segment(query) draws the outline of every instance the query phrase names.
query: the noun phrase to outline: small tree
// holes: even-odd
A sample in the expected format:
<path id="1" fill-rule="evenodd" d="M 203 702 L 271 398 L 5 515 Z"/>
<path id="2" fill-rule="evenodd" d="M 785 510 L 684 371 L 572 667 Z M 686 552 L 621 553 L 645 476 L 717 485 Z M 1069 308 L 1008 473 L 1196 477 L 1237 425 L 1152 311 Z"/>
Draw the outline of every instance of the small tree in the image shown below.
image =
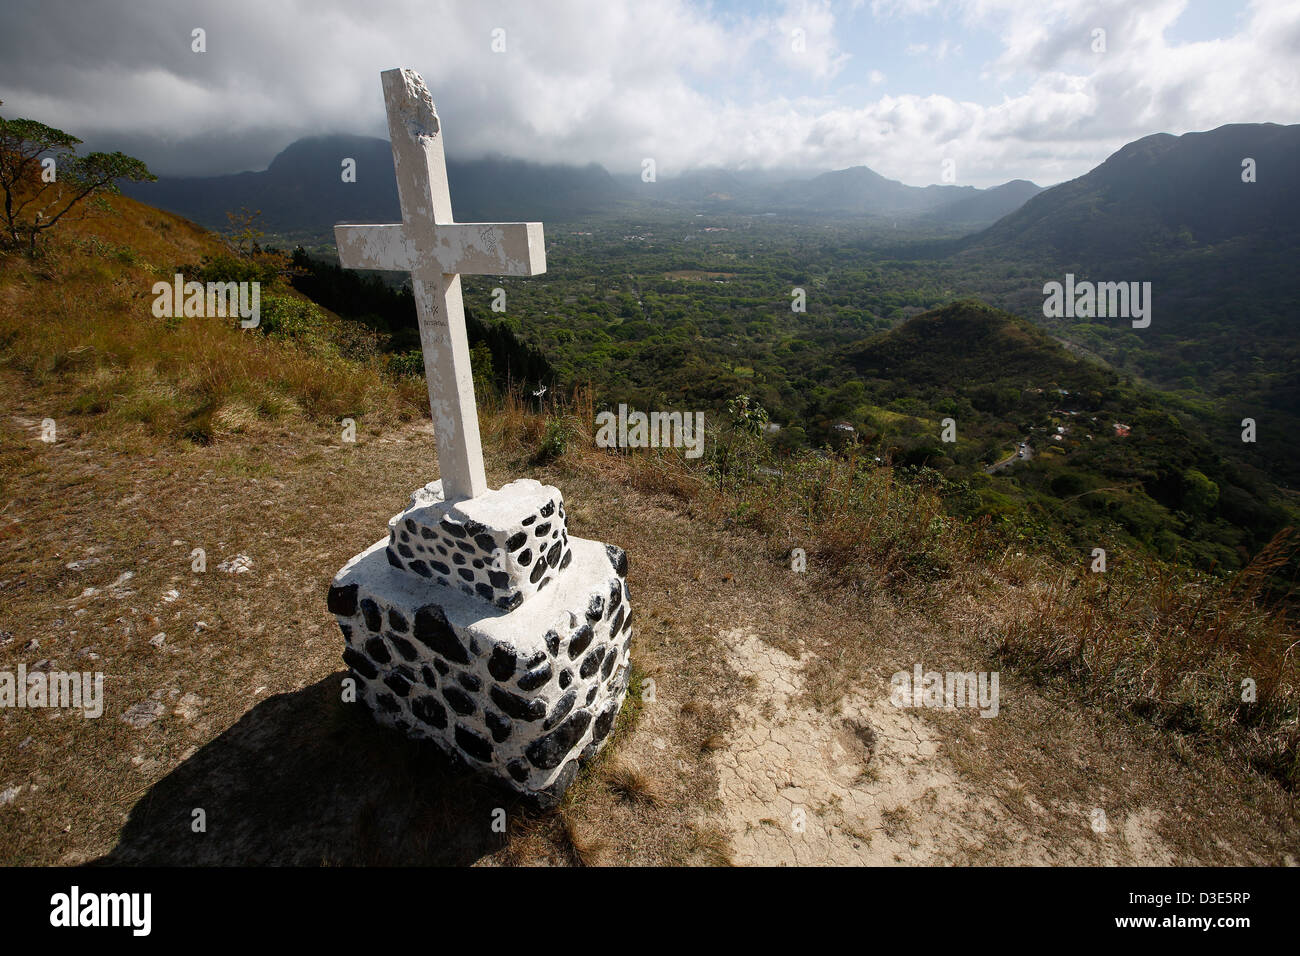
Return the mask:
<path id="1" fill-rule="evenodd" d="M 4 197 L 1 243 L 13 247 L 27 246 L 28 255 L 35 255 L 38 238 L 64 218 L 71 209 L 93 195 L 118 193 L 117 180 L 152 181 L 157 179 L 143 162 L 120 152 L 93 152 L 81 157 L 73 152 L 82 140 L 63 131 L 29 119 L 7 120 L 0 116 L 0 184 Z"/>
<path id="2" fill-rule="evenodd" d="M 242 207 L 238 212 L 232 211 L 227 211 L 226 215 L 230 225 L 230 237 L 235 241 L 236 249 L 240 254 L 251 255 L 258 250 L 257 242 L 264 234 L 259 221 L 262 215 L 261 210 L 250 210 L 246 207 Z"/>

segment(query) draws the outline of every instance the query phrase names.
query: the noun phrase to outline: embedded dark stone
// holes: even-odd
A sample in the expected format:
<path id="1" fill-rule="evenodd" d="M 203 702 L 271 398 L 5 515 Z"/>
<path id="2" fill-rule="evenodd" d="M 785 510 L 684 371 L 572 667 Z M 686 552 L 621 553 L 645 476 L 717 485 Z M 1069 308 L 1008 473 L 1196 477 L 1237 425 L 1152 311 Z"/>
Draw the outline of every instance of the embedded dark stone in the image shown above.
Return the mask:
<path id="1" fill-rule="evenodd" d="M 347 624 L 340 624 L 339 627 L 345 642 L 350 642 L 352 638 L 352 627 Z"/>
<path id="2" fill-rule="evenodd" d="M 435 548 L 440 555 L 444 556 L 444 557 L 448 555 L 448 548 L 442 544 L 435 544 Z"/>
<path id="3" fill-rule="evenodd" d="M 600 714 L 596 719 L 593 729 L 592 741 L 597 744 L 607 736 L 613 725 L 618 709 L 616 705 L 611 702 Z"/>
<path id="4" fill-rule="evenodd" d="M 531 564 L 533 557 L 531 549 L 525 548 L 517 557 L 517 561 L 524 566 Z"/>
<path id="5" fill-rule="evenodd" d="M 405 542 L 409 542 L 410 536 L 407 531 L 401 531 L 399 535 L 400 541 Z"/>
<path id="6" fill-rule="evenodd" d="M 617 635 L 622 625 L 626 611 L 625 607 L 619 606 L 614 613 L 610 626 L 610 635 Z"/>
<path id="7" fill-rule="evenodd" d="M 525 781 L 530 771 L 526 762 L 521 759 L 517 758 L 507 763 L 507 770 L 512 778 L 521 783 Z"/>
<path id="8" fill-rule="evenodd" d="M 543 665 L 527 672 L 520 677 L 517 684 L 522 690 L 529 691 L 536 690 L 550 680 L 553 672 L 549 663 L 544 663 Z"/>
<path id="9" fill-rule="evenodd" d="M 416 559 L 410 562 L 410 569 L 421 576 L 427 578 L 431 577 L 432 573 L 426 564 L 423 560 Z"/>
<path id="10" fill-rule="evenodd" d="M 365 651 L 367 655 L 371 660 L 380 664 L 385 664 L 391 662 L 391 655 L 386 644 L 380 637 L 376 636 L 370 638 L 365 645 Z"/>
<path id="11" fill-rule="evenodd" d="M 521 525 L 526 526 L 530 525 L 536 520 L 536 516 L 530 515 L 521 520 Z"/>
<path id="12" fill-rule="evenodd" d="M 481 649 L 477 639 L 476 635 L 472 634 L 470 636 L 470 650 L 473 655 L 477 656 L 481 656 Z"/>
<path id="13" fill-rule="evenodd" d="M 477 537 L 480 534 L 486 531 L 486 526 L 481 523 L 471 519 L 467 521 L 464 527 L 467 533 L 471 536 Z"/>
<path id="14" fill-rule="evenodd" d="M 633 613 L 629 607 L 622 629 L 622 633 L 626 633 L 629 631 Z"/>
<path id="15" fill-rule="evenodd" d="M 410 723 L 404 719 L 399 718 L 394 721 L 394 727 L 402 734 L 408 734 L 411 728 Z"/>
<path id="16" fill-rule="evenodd" d="M 555 630 L 549 630 L 545 636 L 544 640 L 549 651 L 552 656 L 557 655 L 559 650 L 560 642 L 560 637 Z"/>
<path id="17" fill-rule="evenodd" d="M 457 723 L 454 736 L 456 743 L 464 752 L 482 762 L 491 762 L 493 751 L 491 743 L 486 739 L 458 724 Z"/>
<path id="18" fill-rule="evenodd" d="M 411 683 L 401 673 L 393 672 L 384 677 L 384 683 L 394 691 L 399 697 L 407 697 L 411 688 Z"/>
<path id="19" fill-rule="evenodd" d="M 490 656 L 487 665 L 490 675 L 499 681 L 507 681 L 514 675 L 517 665 L 517 654 L 514 648 L 507 645 L 497 645 Z"/>
<path id="20" fill-rule="evenodd" d="M 418 652 L 415 646 L 408 640 L 391 632 L 386 632 L 384 636 L 388 639 L 406 661 L 414 661 L 418 656 Z"/>
<path id="21" fill-rule="evenodd" d="M 413 534 L 417 533 L 417 527 L 411 519 L 408 518 L 404 520 L 404 524 L 407 531 Z"/>
<path id="22" fill-rule="evenodd" d="M 424 683 L 429 687 L 433 689 L 437 689 L 438 683 L 437 678 L 434 672 L 425 664 L 421 669 L 421 676 Z"/>
<path id="23" fill-rule="evenodd" d="M 376 602 L 368 597 L 361 602 L 360 606 L 368 630 L 376 633 L 381 630 L 383 621 L 382 615 Z"/>
<path id="24" fill-rule="evenodd" d="M 545 811 L 553 809 L 560 804 L 565 792 L 572 783 L 578 773 L 580 760 L 575 758 L 569 761 L 560 771 L 550 785 L 533 797 L 531 802 L 535 804 L 538 810 Z"/>
<path id="25" fill-rule="evenodd" d="M 527 538 L 526 533 L 521 531 L 516 533 L 508 538 L 506 544 L 507 551 L 512 552 L 516 550 L 526 542 Z"/>
<path id="26" fill-rule="evenodd" d="M 495 540 L 489 535 L 485 533 L 479 533 L 474 536 L 475 541 L 481 550 L 488 552 L 495 550 L 496 546 Z"/>
<path id="27" fill-rule="evenodd" d="M 622 587 L 621 582 L 615 581 L 611 586 L 609 597 L 609 606 L 611 610 L 618 607 L 622 601 Z"/>
<path id="28" fill-rule="evenodd" d="M 464 538 L 466 534 L 465 529 L 458 524 L 453 523 L 444 518 L 440 523 L 440 527 L 450 535 L 455 538 Z"/>
<path id="29" fill-rule="evenodd" d="M 574 635 L 569 645 L 568 654 L 571 660 L 576 660 L 589 646 L 594 638 L 594 634 L 593 630 L 589 624 L 584 624 Z"/>
<path id="30" fill-rule="evenodd" d="M 405 617 L 395 608 L 390 608 L 388 612 L 388 619 L 390 627 L 395 631 L 399 633 L 404 633 L 409 629 L 409 625 Z"/>
<path id="31" fill-rule="evenodd" d="M 607 681 L 619 657 L 618 653 L 611 650 L 606 656 L 604 664 L 602 668 L 602 681 Z"/>
<path id="32" fill-rule="evenodd" d="M 588 620 L 594 623 L 600 620 L 604 613 L 605 602 L 602 596 L 598 595 L 593 595 L 590 600 L 586 613 Z"/>
<path id="33" fill-rule="evenodd" d="M 457 551 L 452 553 L 451 559 L 454 564 L 458 566 L 462 566 L 466 564 L 466 559 L 464 555 Z"/>
<path id="34" fill-rule="evenodd" d="M 369 659 L 350 646 L 343 651 L 342 660 L 354 671 L 362 677 L 372 680 L 378 678 L 378 670 Z"/>
<path id="35" fill-rule="evenodd" d="M 395 698 L 391 695 L 387 693 L 380 693 L 376 695 L 376 703 L 381 710 L 390 713 L 399 712 L 400 706 Z"/>
<path id="36" fill-rule="evenodd" d="M 565 552 L 564 556 L 561 561 L 559 566 L 560 570 L 564 570 L 570 563 L 572 559 L 572 552 L 570 550 Z"/>
<path id="37" fill-rule="evenodd" d="M 552 545 L 547 554 L 546 559 L 547 564 L 552 568 L 556 567 L 561 559 L 562 549 L 562 545 L 557 541 Z"/>
<path id="38" fill-rule="evenodd" d="M 553 579 L 552 577 L 548 576 L 538 583 L 537 588 L 538 592 L 544 589 Z"/>
<path id="39" fill-rule="evenodd" d="M 450 567 L 443 562 L 431 560 L 429 563 L 434 570 L 445 576 L 450 575 L 451 571 Z"/>
<path id="40" fill-rule="evenodd" d="M 471 561 L 473 567 L 477 570 L 483 570 L 485 566 L 483 560 L 476 558 Z"/>
<path id="41" fill-rule="evenodd" d="M 539 560 L 534 567 L 529 577 L 531 583 L 536 584 L 544 574 L 547 568 L 545 560 Z"/>
<path id="42" fill-rule="evenodd" d="M 606 647 L 596 647 L 584 660 L 580 668 L 579 675 L 585 679 L 591 677 L 597 670 L 603 661 L 606 651 Z"/>
<path id="43" fill-rule="evenodd" d="M 498 597 L 495 603 L 497 607 L 509 611 L 514 609 L 522 603 L 523 598 L 521 592 L 514 592 L 508 596 Z"/>
<path id="44" fill-rule="evenodd" d="M 485 710 L 485 721 L 495 742 L 500 743 L 505 741 L 510 735 L 512 726 L 508 719 L 492 710 Z"/>
<path id="45" fill-rule="evenodd" d="M 551 526 L 549 522 L 544 522 L 536 527 L 534 530 L 534 534 L 538 537 L 545 537 L 550 532 Z"/>
<path id="46" fill-rule="evenodd" d="M 512 718 L 525 721 L 535 721 L 542 718 L 546 712 L 546 702 L 541 698 L 526 699 L 498 687 L 492 687 L 489 692 L 492 701 L 503 711 Z"/>
<path id="47" fill-rule="evenodd" d="M 530 762 L 540 769 L 551 769 L 557 766 L 572 749 L 590 724 L 592 719 L 591 714 L 586 711 L 579 711 L 553 732 L 535 741 L 526 748 L 526 754 Z"/>
<path id="48" fill-rule="evenodd" d="M 573 675 L 571 671 L 566 669 L 561 672 L 558 679 L 558 683 L 561 689 L 567 688 L 573 680 Z"/>
<path id="49" fill-rule="evenodd" d="M 404 566 L 391 547 L 386 549 L 386 556 L 389 564 L 399 569 L 404 569 Z"/>
<path id="50" fill-rule="evenodd" d="M 330 586 L 327 597 L 327 607 L 330 612 L 346 617 L 351 617 L 356 613 L 358 584 L 351 584 L 344 586 Z"/>
<path id="51" fill-rule="evenodd" d="M 625 577 L 627 573 L 628 567 L 626 552 L 622 549 L 614 545 L 606 544 L 605 548 L 607 556 L 613 568 L 620 577 Z"/>
<path id="52" fill-rule="evenodd" d="M 452 685 L 443 687 L 443 695 L 449 705 L 459 714 L 468 715 L 474 712 L 476 708 L 472 699 L 458 688 Z"/>
<path id="53" fill-rule="evenodd" d="M 438 657 L 434 662 L 434 668 L 440 675 L 445 676 L 450 672 L 450 668 L 446 661 Z"/>
<path id="54" fill-rule="evenodd" d="M 543 517 L 549 517 L 554 513 L 555 505 L 554 501 L 548 501 L 540 510 L 540 515 Z"/>
<path id="55" fill-rule="evenodd" d="M 525 663 L 525 669 L 531 669 L 538 666 L 548 659 L 545 652 L 539 651 L 533 654 Z"/>
<path id="56" fill-rule="evenodd" d="M 573 708 L 576 703 L 576 694 L 573 690 L 569 690 L 560 698 L 551 714 L 543 724 L 544 729 L 549 730 L 565 718 Z"/>
<path id="57" fill-rule="evenodd" d="M 505 589 L 509 583 L 509 578 L 507 573 L 503 571 L 493 570 L 489 570 L 488 576 L 492 586 L 498 589 Z"/>
<path id="58" fill-rule="evenodd" d="M 411 710 L 418 719 L 438 729 L 445 729 L 447 725 L 447 717 L 446 710 L 438 700 L 428 695 L 422 695 L 417 697 L 412 701 Z"/>
<path id="59" fill-rule="evenodd" d="M 425 526 L 421 526 L 419 530 L 421 537 L 427 540 L 433 540 L 435 536 L 432 530 Z"/>
<path id="60" fill-rule="evenodd" d="M 465 553 L 471 555 L 475 554 L 476 552 L 475 546 L 469 541 L 462 540 L 455 542 L 456 547 Z"/>
<path id="61" fill-rule="evenodd" d="M 480 678 L 472 673 L 464 672 L 460 672 L 457 676 L 458 682 L 469 691 L 474 692 L 481 690 L 482 683 Z"/>
<path id="62" fill-rule="evenodd" d="M 585 699 L 585 706 L 589 706 L 595 698 L 599 689 L 599 684 L 593 684 L 589 689 Z"/>
<path id="63" fill-rule="evenodd" d="M 449 624 L 442 608 L 434 604 L 429 604 L 417 609 L 413 634 L 415 638 L 423 643 L 435 652 L 456 663 L 467 664 L 470 658 Z"/>
<path id="64" fill-rule="evenodd" d="M 406 544 L 402 543 L 397 545 L 397 549 L 400 555 L 405 558 L 410 559 L 414 558 L 414 553 L 410 547 Z"/>
<path id="65" fill-rule="evenodd" d="M 475 586 L 476 593 L 482 598 L 489 601 L 493 599 L 494 591 L 490 585 L 479 581 Z"/>
<path id="66" fill-rule="evenodd" d="M 467 582 L 473 582 L 475 576 L 472 569 L 462 567 L 458 569 L 458 573 L 461 578 Z"/>

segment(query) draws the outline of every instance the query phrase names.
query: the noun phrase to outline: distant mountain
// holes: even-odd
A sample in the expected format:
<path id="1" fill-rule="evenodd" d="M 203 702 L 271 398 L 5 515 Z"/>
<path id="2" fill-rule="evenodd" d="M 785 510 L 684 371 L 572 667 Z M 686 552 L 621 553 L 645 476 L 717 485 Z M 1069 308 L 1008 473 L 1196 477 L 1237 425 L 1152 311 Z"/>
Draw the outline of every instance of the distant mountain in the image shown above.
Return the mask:
<path id="1" fill-rule="evenodd" d="M 1220 243 L 1236 237 L 1295 237 L 1300 230 L 1300 180 L 1296 158 L 1300 153 L 1300 125 L 1238 124 L 1178 136 L 1157 133 L 1128 144 L 1084 176 L 1039 193 L 969 243 L 972 250 L 1030 250 L 1076 261 L 1101 262 L 1127 260 L 1159 251 Z M 1242 182 L 1243 159 L 1255 159 L 1257 182 Z"/>
<path id="2" fill-rule="evenodd" d="M 786 204 L 827 213 L 890 215 L 917 215 L 932 211 L 940 206 L 973 196 L 977 191 L 974 187 L 942 186 L 912 187 L 884 177 L 863 165 L 822 174 L 802 184 L 789 184 L 782 198 Z"/>
<path id="3" fill-rule="evenodd" d="M 637 174 L 613 177 L 601 166 L 546 165 L 499 157 L 447 161 L 454 213 L 460 221 L 571 221 L 607 214 L 659 208 L 749 214 L 771 213 L 807 219 L 928 218 L 935 223 L 982 226 L 1015 207 L 1039 188 L 1021 181 L 987 190 L 953 186 L 912 187 L 884 177 L 863 166 L 813 175 L 789 170 L 729 170 L 705 167 L 645 184 Z M 228 212 L 244 208 L 261 211 L 263 228 L 275 234 L 329 241 L 335 222 L 396 221 L 399 210 L 390 146 L 384 139 L 334 134 L 298 140 L 279 153 L 265 170 L 209 177 L 164 177 L 154 183 L 128 184 L 123 190 L 134 198 L 190 218 L 208 228 L 226 230 Z M 343 160 L 356 160 L 356 182 L 342 182 Z"/>
<path id="4" fill-rule="evenodd" d="M 1086 175 L 1041 192 L 989 228 L 962 241 L 950 264 L 987 300 L 1028 317 L 1124 370 L 1203 403 L 1208 395 L 1220 411 L 1223 441 L 1232 442 L 1251 463 L 1293 483 L 1300 482 L 1300 462 L 1287 442 L 1241 445 L 1239 421 L 1247 417 L 1265 421 L 1276 436 L 1300 430 L 1300 341 L 1295 332 L 1300 293 L 1300 125 L 1236 124 L 1179 136 L 1155 134 L 1126 145 Z M 1150 283 L 1152 312 L 1150 327 L 1136 330 L 1124 317 L 1043 318 L 1043 283 L 1062 280 L 1068 272 L 1081 281 Z M 1254 159 L 1256 182 L 1242 181 L 1244 159 Z"/>
<path id="5" fill-rule="evenodd" d="M 339 135 L 299 139 L 276 156 L 266 170 L 211 177 L 164 177 L 155 183 L 132 184 L 125 190 L 131 197 L 185 216 L 209 228 L 223 230 L 227 227 L 226 212 L 244 207 L 261 210 L 266 230 L 291 235 L 329 235 L 334 223 L 349 221 L 396 221 L 400 215 L 390 144 L 384 139 Z M 536 164 L 519 160 L 490 157 L 471 161 L 448 160 L 448 169 L 454 214 L 461 221 L 567 220 L 601 211 L 627 197 L 627 191 L 596 163 L 583 167 Z M 348 158 L 356 160 L 356 182 L 342 181 L 342 162 Z"/>
<path id="6" fill-rule="evenodd" d="M 885 177 L 864 165 L 820 173 L 799 175 L 788 171 L 734 171 L 718 169 L 689 170 L 679 176 L 649 184 L 629 183 L 637 198 L 670 203 L 683 203 L 710 210 L 757 214 L 772 213 L 806 219 L 927 218 L 938 224 L 977 225 L 992 223 L 1041 190 L 1039 186 L 1021 180 L 984 190 L 969 186 L 935 185 L 917 188 Z"/>
<path id="7" fill-rule="evenodd" d="M 992 223 L 1022 207 L 1029 199 L 1042 192 L 1044 188 L 1025 180 L 1013 180 L 999 186 L 979 191 L 972 195 L 954 201 L 938 208 L 931 213 L 932 217 L 952 224 L 983 223 Z"/>

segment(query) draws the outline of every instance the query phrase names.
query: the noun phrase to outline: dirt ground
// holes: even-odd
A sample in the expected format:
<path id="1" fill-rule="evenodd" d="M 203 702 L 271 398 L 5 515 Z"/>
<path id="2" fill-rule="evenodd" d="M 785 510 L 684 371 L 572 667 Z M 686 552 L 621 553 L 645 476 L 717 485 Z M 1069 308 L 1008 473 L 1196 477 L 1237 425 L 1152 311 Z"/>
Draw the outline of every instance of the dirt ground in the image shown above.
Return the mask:
<path id="1" fill-rule="evenodd" d="M 977 711 L 898 708 L 889 703 L 890 674 L 912 670 L 989 670 L 977 637 L 954 626 L 940 594 L 921 606 L 899 607 L 879 591 L 831 587 L 815 570 L 792 572 L 783 546 L 696 513 L 688 502 L 611 482 L 585 461 L 536 467 L 515 451 L 488 448 L 491 484 L 530 474 L 563 490 L 572 534 L 610 541 L 629 551 L 637 681 L 612 744 L 580 777 L 558 812 L 534 814 L 496 787 L 449 766 L 437 752 L 381 729 L 339 695 L 342 641 L 323 599 L 330 578 L 349 557 L 378 539 L 411 490 L 436 476 L 433 440 L 427 424 L 342 441 L 322 431 L 267 431 L 208 447 L 159 447 L 142 436 L 80 433 L 71 421 L 52 445 L 39 440 L 43 409 L 18 397 L 0 424 L 0 670 L 39 666 L 105 673 L 106 711 L 97 720 L 58 710 L 0 710 L 0 863 L 597 864 L 1296 864 L 1300 851 L 1295 802 L 1276 785 L 1148 727 L 1090 709 L 1002 672 L 998 717 L 982 719 Z M 508 811 L 504 834 L 492 828 L 497 807 Z M 206 571 L 194 571 L 195 549 L 204 549 Z"/>

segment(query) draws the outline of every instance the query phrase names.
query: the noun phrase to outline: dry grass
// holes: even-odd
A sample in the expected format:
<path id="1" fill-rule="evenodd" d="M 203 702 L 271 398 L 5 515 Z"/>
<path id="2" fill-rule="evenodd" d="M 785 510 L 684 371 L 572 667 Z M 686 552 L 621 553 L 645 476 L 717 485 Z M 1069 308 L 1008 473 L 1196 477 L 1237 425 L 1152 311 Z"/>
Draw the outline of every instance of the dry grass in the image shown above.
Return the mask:
<path id="1" fill-rule="evenodd" d="M 645 803 L 651 806 L 661 806 L 665 801 L 661 789 L 653 777 L 640 770 L 618 761 L 605 772 L 605 780 L 610 790 L 621 798 L 629 801 Z"/>

